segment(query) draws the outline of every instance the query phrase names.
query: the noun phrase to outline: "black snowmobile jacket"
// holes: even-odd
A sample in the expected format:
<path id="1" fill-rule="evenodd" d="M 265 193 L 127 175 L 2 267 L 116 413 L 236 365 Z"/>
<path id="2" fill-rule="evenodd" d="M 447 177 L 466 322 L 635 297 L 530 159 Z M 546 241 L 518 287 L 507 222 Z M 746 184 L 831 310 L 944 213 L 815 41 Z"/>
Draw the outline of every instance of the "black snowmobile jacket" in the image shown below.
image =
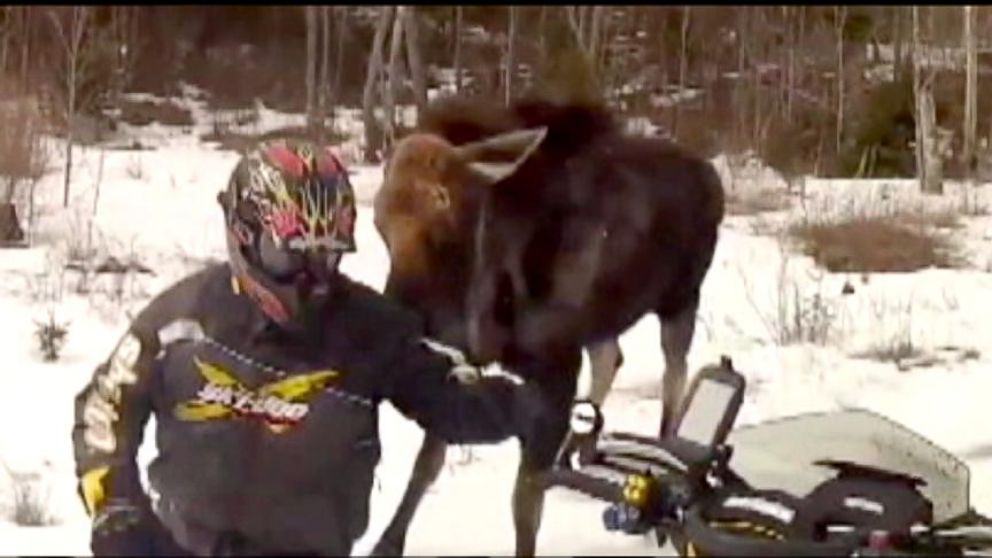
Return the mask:
<path id="1" fill-rule="evenodd" d="M 420 317 L 369 288 L 341 276 L 338 295 L 311 339 L 295 338 L 273 328 L 255 305 L 235 292 L 227 265 L 218 263 L 181 281 L 157 297 L 138 315 L 107 361 L 97 368 L 90 383 L 77 395 L 73 441 L 80 491 L 91 514 L 100 519 L 102 510 L 135 509 L 159 520 L 183 548 L 200 555 L 229 552 L 347 555 L 367 527 L 373 474 L 380 457 L 376 406 L 385 399 L 428 431 L 452 443 L 492 443 L 516 436 L 524 440 L 545 414 L 539 398 L 527 385 L 502 376 L 467 377 L 474 371 L 459 352 L 423 338 Z M 135 456 L 150 415 L 155 415 L 158 455 L 147 471 L 155 505 L 150 505 L 142 488 Z"/>

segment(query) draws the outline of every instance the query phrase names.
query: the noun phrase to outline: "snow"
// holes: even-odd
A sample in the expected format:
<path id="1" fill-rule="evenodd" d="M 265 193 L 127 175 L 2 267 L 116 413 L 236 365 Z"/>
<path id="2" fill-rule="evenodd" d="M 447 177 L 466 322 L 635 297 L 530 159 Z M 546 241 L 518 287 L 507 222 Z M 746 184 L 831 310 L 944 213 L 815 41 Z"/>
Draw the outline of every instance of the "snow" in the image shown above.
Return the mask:
<path id="1" fill-rule="evenodd" d="M 964 217 L 967 226 L 956 233 L 969 249 L 968 268 L 859 276 L 818 271 L 812 261 L 755 225 L 759 220 L 776 225 L 813 213 L 834 216 L 844 211 L 883 208 L 888 204 L 937 204 L 938 200 L 916 194 L 912 181 L 806 180 L 807 203 L 773 215 L 728 217 L 703 291 L 696 336 L 688 361 L 693 371 L 727 353 L 748 378 L 749 389 L 739 422 L 745 425 L 802 412 L 861 407 L 880 412 L 961 455 L 971 456 L 973 502 L 982 512 L 992 512 L 992 460 L 975 449 L 989 443 L 982 428 L 992 417 L 986 398 L 992 391 L 992 336 L 986 332 L 992 308 L 992 246 L 992 218 Z M 0 518 L 0 555 L 88 554 L 88 522 L 75 491 L 70 435 L 73 398 L 121 336 L 129 313 L 208 258 L 223 258 L 223 239 L 215 197 L 236 161 L 235 154 L 198 141 L 199 133 L 154 125 L 127 131 L 154 148 L 145 152 L 78 149 L 69 208 L 61 208 L 61 149 L 57 149 L 52 171 L 39 183 L 39 211 L 33 248 L 0 250 L 0 337 L 6 365 L 0 371 L 0 457 L 13 472 L 44 471 L 51 490 L 50 510 L 60 521 L 51 527 L 21 527 Z M 514 551 L 510 499 L 518 454 L 515 442 L 494 445 L 450 448 L 446 468 L 419 510 L 408 537 L 408 554 L 509 554 Z M 662 370 L 658 320 L 646 316 L 620 338 L 627 359 L 605 408 L 609 428 L 654 433 L 660 416 L 659 381 Z M 600 526 L 601 504 L 555 489 L 548 494 L 538 544 L 541 555 L 643 555 L 659 553 L 651 539 L 606 533 Z M 381 423 L 383 457 L 372 498 L 373 520 L 355 553 L 365 554 L 394 513 L 423 435 L 417 426 L 384 405 Z M 360 205 L 357 225 L 358 253 L 343 260 L 344 272 L 380 290 L 389 268 L 388 256 L 372 224 L 371 199 L 381 177 L 381 166 L 350 165 Z M 781 345 L 774 340 L 782 325 L 777 308 L 790 305 L 794 287 L 805 297 L 819 292 L 833 312 L 828 343 Z M 88 245 L 100 255 L 139 253 L 156 274 L 131 276 L 122 285 L 105 276 L 91 279 L 88 292 L 78 293 L 79 274 L 60 270 L 68 254 Z M 908 338 L 937 362 L 900 371 L 894 364 L 856 356 L 877 344 Z M 46 320 L 51 310 L 59 322 L 70 322 L 68 340 L 57 363 L 44 363 L 36 349 L 34 322 Z M 784 180 L 755 162 L 732 175 L 734 191 L 763 188 L 784 192 Z M 256 132 L 300 123 L 298 118 L 259 106 Z M 197 119 L 195 130 L 208 130 L 211 123 L 200 103 L 186 98 Z M 0 512 L 11 506 L 11 483 L 0 474 Z M 343 130 L 360 133 L 353 111 L 338 119 Z M 155 453 L 147 441 L 138 457 L 145 464 Z M 716 163 L 727 180 L 731 166 L 724 158 Z M 987 204 L 992 198 L 992 187 L 977 190 Z M 855 285 L 855 294 L 841 295 L 846 280 Z M 93 205 L 96 183 L 101 189 L 94 218 Z M 941 203 L 952 203 L 961 196 L 951 193 Z"/>

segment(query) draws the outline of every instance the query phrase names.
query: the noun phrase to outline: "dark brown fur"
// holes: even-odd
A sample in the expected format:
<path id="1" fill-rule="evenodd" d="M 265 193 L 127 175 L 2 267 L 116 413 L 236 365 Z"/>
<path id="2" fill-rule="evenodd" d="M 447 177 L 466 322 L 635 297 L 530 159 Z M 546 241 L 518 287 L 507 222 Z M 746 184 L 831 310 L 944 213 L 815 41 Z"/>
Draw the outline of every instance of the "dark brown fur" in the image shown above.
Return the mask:
<path id="1" fill-rule="evenodd" d="M 592 365 L 592 399 L 602 404 L 622 358 L 616 338 L 646 312 L 657 312 L 664 323 L 662 344 L 667 361 L 663 429 L 670 432 L 685 379 L 685 354 L 691 341 L 700 285 L 710 263 L 723 210 L 722 188 L 708 164 L 683 153 L 673 145 L 627 137 L 618 130 L 607 110 L 584 105 L 559 105 L 538 100 L 521 101 L 510 107 L 452 98 L 433 104 L 420 120 L 419 132 L 400 141 L 387 165 L 385 181 L 375 201 L 376 225 L 390 252 L 392 264 L 386 292 L 422 312 L 433 335 L 484 360 L 497 360 L 540 386 L 551 405 L 561 408 L 561 420 L 524 448 L 514 498 L 517 554 L 533 554 L 543 497 L 539 473 L 551 464 L 565 431 L 567 408 L 574 396 L 582 346 L 589 346 Z M 403 503 L 376 548 L 377 553 L 399 552 L 417 504 L 443 463 L 443 444 L 427 434 Z M 512 131 L 541 127 L 547 131 L 535 152 L 490 146 L 471 152 L 455 147 Z M 477 171 L 476 162 L 514 163 L 509 173 L 488 181 Z M 612 236 L 600 243 L 594 233 L 605 227 Z"/>

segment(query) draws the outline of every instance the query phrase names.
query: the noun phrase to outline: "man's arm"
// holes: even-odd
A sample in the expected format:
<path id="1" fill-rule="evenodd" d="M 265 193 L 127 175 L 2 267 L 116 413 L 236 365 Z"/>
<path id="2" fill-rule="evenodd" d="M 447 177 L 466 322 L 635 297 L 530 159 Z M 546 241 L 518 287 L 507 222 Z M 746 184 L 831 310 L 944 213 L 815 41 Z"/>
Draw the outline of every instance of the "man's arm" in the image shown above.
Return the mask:
<path id="1" fill-rule="evenodd" d="M 227 277 L 220 266 L 213 266 L 180 281 L 157 296 L 137 316 L 108 359 L 96 368 L 92 378 L 75 399 L 75 418 L 72 436 L 79 492 L 93 521 L 93 539 L 91 545 L 95 555 L 142 553 L 147 543 L 144 529 L 132 529 L 136 526 L 145 527 L 152 518 L 148 498 L 143 489 L 136 459 L 147 421 L 153 410 L 152 397 L 157 379 L 160 349 L 169 341 L 163 340 L 165 326 L 187 317 L 198 318 L 196 302 L 202 289 L 212 283 L 221 283 Z"/>
<path id="2" fill-rule="evenodd" d="M 91 380 L 75 398 L 75 418 L 72 437 L 80 493 L 97 531 L 103 522 L 123 518 L 125 522 L 137 521 L 148 509 L 148 500 L 141 485 L 136 455 L 142 441 L 144 428 L 151 411 L 150 389 L 154 360 L 159 348 L 157 337 L 138 331 L 132 327 L 121 339 L 109 358 L 96 369 Z"/>
<path id="3" fill-rule="evenodd" d="M 490 443 L 503 441 L 511 437 L 527 439 L 546 415 L 544 402 L 534 387 L 516 378 L 505 376 L 482 376 L 479 369 L 467 363 L 465 356 L 459 350 L 422 337 L 403 342 L 388 373 L 391 381 L 386 396 L 404 415 L 414 420 L 423 428 L 450 443 Z"/>

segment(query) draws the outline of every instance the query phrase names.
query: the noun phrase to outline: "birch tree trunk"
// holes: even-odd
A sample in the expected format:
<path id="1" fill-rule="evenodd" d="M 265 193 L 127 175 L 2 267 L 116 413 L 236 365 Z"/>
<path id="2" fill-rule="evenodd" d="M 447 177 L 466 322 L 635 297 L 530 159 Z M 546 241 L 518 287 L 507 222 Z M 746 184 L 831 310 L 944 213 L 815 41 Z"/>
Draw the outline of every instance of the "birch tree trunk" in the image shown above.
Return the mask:
<path id="1" fill-rule="evenodd" d="M 599 76 L 600 60 L 600 55 L 602 48 L 602 43 L 604 16 L 606 10 L 604 6 L 598 5 L 592 7 L 590 31 L 589 51 L 593 74 Z"/>
<path id="2" fill-rule="evenodd" d="M 68 82 L 67 128 L 63 199 L 63 208 L 68 206 L 71 178 L 75 124 L 78 66 L 79 45 L 74 37 L 68 55 L 70 60 Z M 73 7 L 73 35 L 76 36 L 76 27 L 80 25 L 78 10 L 82 7 Z"/>
<path id="3" fill-rule="evenodd" d="M 337 9 L 337 39 L 336 56 L 333 85 L 331 92 L 332 99 L 336 100 L 340 92 L 340 86 L 344 63 L 344 57 L 347 33 L 348 13 L 348 6 L 339 6 Z"/>
<path id="4" fill-rule="evenodd" d="M 912 12 L 914 93 L 916 101 L 916 159 L 921 191 L 926 193 L 937 194 L 942 193 L 940 161 L 935 134 L 935 113 L 932 92 L 932 75 L 928 60 L 926 69 L 922 63 L 924 48 L 921 40 L 919 6 L 912 6 Z"/>
<path id="5" fill-rule="evenodd" d="M 783 6 L 783 13 L 785 20 L 785 25 L 787 36 L 787 47 L 784 84 L 785 88 L 784 95 L 784 115 L 787 120 L 791 118 L 793 101 L 795 65 L 795 56 L 797 40 L 796 27 L 795 21 L 797 20 L 795 15 L 798 11 L 801 15 L 802 6 L 793 7 L 790 11 L 787 6 Z"/>
<path id="6" fill-rule="evenodd" d="M 373 41 L 372 50 L 369 57 L 365 84 L 363 94 L 363 118 L 365 142 L 365 161 L 369 163 L 375 162 L 377 157 L 376 152 L 381 146 L 381 131 L 375 117 L 374 111 L 376 86 L 382 71 L 383 61 L 382 52 L 386 34 L 393 11 L 393 6 L 382 6 Z"/>
<path id="7" fill-rule="evenodd" d="M 56 29 L 56 34 L 63 48 L 63 54 L 66 58 L 67 66 L 67 75 L 65 79 L 66 107 L 66 147 L 63 190 L 63 207 L 68 207 L 73 160 L 73 148 L 80 78 L 83 71 L 82 53 L 88 24 L 89 8 L 85 6 L 72 6 L 69 10 L 69 20 L 70 26 L 67 31 L 55 11 L 48 12 Z"/>
<path id="8" fill-rule="evenodd" d="M 735 34 L 737 45 L 737 66 L 736 68 L 738 79 L 734 86 L 734 92 L 735 106 L 740 107 L 744 107 L 745 102 L 743 82 L 745 62 L 745 45 L 744 38 L 746 30 L 747 16 L 744 10 L 748 8 L 738 6 L 735 9 Z M 745 136 L 746 125 L 745 121 L 746 110 L 739 110 L 736 120 L 735 142 L 740 143 Z"/>
<path id="9" fill-rule="evenodd" d="M 329 96 L 330 82 L 331 34 L 331 6 L 320 6 L 321 25 L 320 32 L 321 39 L 320 76 L 317 81 L 318 99 L 318 110 L 320 119 L 321 129 L 323 129 L 326 123 L 326 117 L 330 111 L 333 112 Z"/>
<path id="10" fill-rule="evenodd" d="M 921 70 L 918 52 L 919 48 L 919 6 L 912 6 L 911 10 L 912 14 L 911 39 L 912 48 L 911 52 L 912 58 L 912 76 L 915 111 L 915 150 L 916 166 L 921 190 L 924 190 L 926 167 L 924 163 L 924 149 L 923 117 L 921 87 Z"/>
<path id="11" fill-rule="evenodd" d="M 385 143 L 387 152 L 394 143 L 396 135 L 396 105 L 401 82 L 401 66 L 402 62 L 401 53 L 403 41 L 403 21 L 405 17 L 406 6 L 397 6 L 393 23 L 388 71 L 388 84 L 385 90 L 384 102 L 385 122 Z"/>
<path id="12" fill-rule="evenodd" d="M 505 103 L 509 105 L 512 97 L 515 71 L 516 67 L 516 54 L 515 49 L 517 29 L 516 28 L 516 7 L 511 4 L 508 8 L 508 21 L 507 50 L 505 68 L 505 78 L 504 83 Z"/>
<path id="13" fill-rule="evenodd" d="M 844 56 L 844 29 L 846 18 L 846 6 L 835 6 L 835 12 L 837 65 L 836 70 L 837 96 L 837 120 L 835 144 L 836 153 L 841 154 L 845 121 L 844 107 L 845 103 Z"/>
<path id="14" fill-rule="evenodd" d="M 455 35 L 453 60 L 454 74 L 454 86 L 457 93 L 461 93 L 462 81 L 462 34 L 463 12 L 463 6 L 459 5 L 455 7 L 455 12 L 454 35 Z"/>
<path id="15" fill-rule="evenodd" d="M 805 44 L 805 29 L 806 7 L 801 5 L 795 8 L 793 13 L 797 19 L 794 28 L 793 40 L 789 58 L 789 78 L 786 113 L 787 117 L 791 119 L 795 104 L 796 90 L 802 85 L 802 71 L 797 68 L 796 51 Z"/>
<path id="16" fill-rule="evenodd" d="M 20 81 L 21 85 L 27 85 L 28 79 L 28 73 L 31 67 L 32 51 L 31 49 L 33 36 L 32 31 L 34 27 L 33 18 L 34 10 L 29 6 L 24 8 L 21 28 L 24 35 L 23 43 L 21 52 Z"/>
<path id="17" fill-rule="evenodd" d="M 588 6 L 581 5 L 577 6 L 578 14 L 578 32 L 580 39 L 580 43 L 583 49 L 587 49 L 588 43 L 586 39 L 587 35 L 587 20 Z"/>
<path id="18" fill-rule="evenodd" d="M 965 164 L 969 178 L 973 175 L 976 142 L 977 124 L 977 47 L 974 29 L 975 23 L 975 15 L 973 6 L 968 5 L 963 7 L 964 23 L 964 37 L 966 56 L 966 74 L 965 111 L 963 127 L 963 152 L 962 157 Z"/>
<path id="19" fill-rule="evenodd" d="M 681 20 L 680 47 L 679 64 L 679 98 L 675 104 L 673 128 L 672 134 L 677 137 L 681 112 L 681 100 L 686 81 L 687 67 L 687 52 L 690 17 L 690 13 L 691 6 L 686 5 L 682 7 Z"/>
<path id="20" fill-rule="evenodd" d="M 414 6 L 408 6 L 403 11 L 404 32 L 406 37 L 407 59 L 418 114 L 424 110 L 428 102 L 425 77 L 420 48 L 418 27 L 419 23 Z"/>
<path id="21" fill-rule="evenodd" d="M 0 70 L 6 72 L 8 68 L 8 55 L 13 26 L 12 22 L 16 8 L 13 6 L 3 6 L 3 24 L 0 28 Z"/>
<path id="22" fill-rule="evenodd" d="M 318 57 L 317 52 L 318 19 L 316 6 L 305 6 L 306 38 L 306 71 L 305 76 L 306 98 L 306 117 L 308 127 L 312 129 L 316 121 L 316 89 Z"/>
<path id="23" fill-rule="evenodd" d="M 759 60 L 757 44 L 758 38 L 755 31 L 761 27 L 757 18 L 760 13 L 758 8 L 747 8 L 749 14 L 747 27 L 748 63 L 751 72 L 752 80 L 753 111 L 752 136 L 752 146 L 759 146 L 761 141 L 761 128 L 762 106 L 761 83 L 758 64 Z"/>
<path id="24" fill-rule="evenodd" d="M 892 6 L 893 44 L 894 55 L 893 64 L 893 73 L 895 81 L 899 81 L 903 75 L 904 65 L 904 28 L 902 6 Z"/>
<path id="25" fill-rule="evenodd" d="M 539 36 L 538 41 L 538 47 L 540 59 L 544 60 L 548 57 L 547 37 L 547 14 L 549 5 L 541 5 L 538 20 L 538 32 Z"/>

